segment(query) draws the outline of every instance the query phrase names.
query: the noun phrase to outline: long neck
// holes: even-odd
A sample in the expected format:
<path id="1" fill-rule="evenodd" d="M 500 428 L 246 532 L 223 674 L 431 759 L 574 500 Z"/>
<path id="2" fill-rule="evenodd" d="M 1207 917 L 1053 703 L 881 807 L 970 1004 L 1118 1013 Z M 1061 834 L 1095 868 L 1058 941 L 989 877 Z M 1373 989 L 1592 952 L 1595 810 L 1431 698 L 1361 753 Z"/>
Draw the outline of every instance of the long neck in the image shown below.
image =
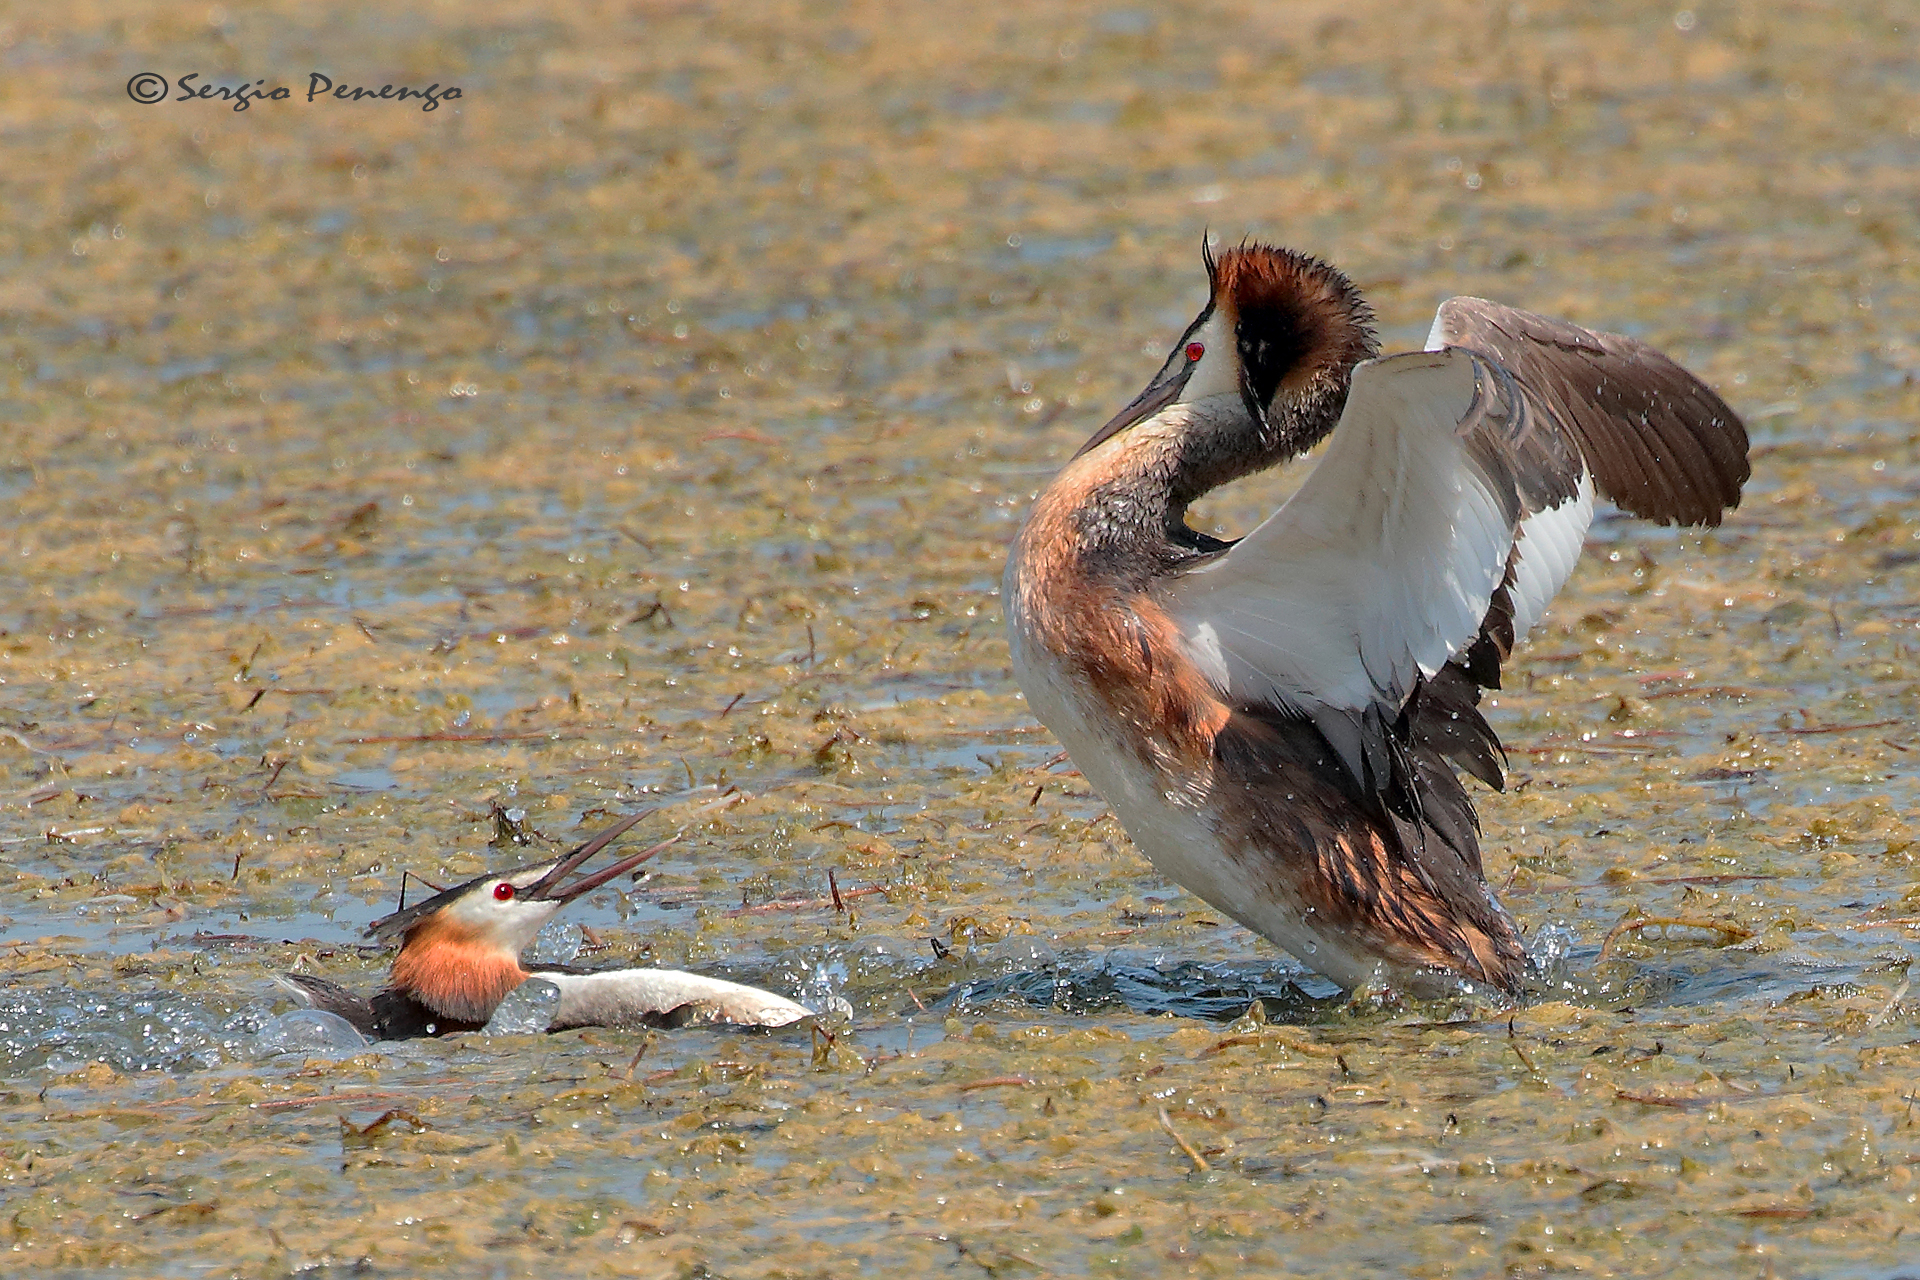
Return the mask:
<path id="1" fill-rule="evenodd" d="M 1344 402 L 1345 379 L 1334 396 L 1319 396 L 1311 403 L 1278 402 L 1266 425 L 1255 422 L 1238 396 L 1219 396 L 1173 405 L 1069 465 L 1048 492 L 1071 507 L 1072 539 L 1083 555 L 1098 559 L 1110 557 L 1150 573 L 1165 570 L 1171 563 L 1225 544 L 1186 525 L 1189 506 L 1215 488 L 1297 457 L 1331 430 Z"/>

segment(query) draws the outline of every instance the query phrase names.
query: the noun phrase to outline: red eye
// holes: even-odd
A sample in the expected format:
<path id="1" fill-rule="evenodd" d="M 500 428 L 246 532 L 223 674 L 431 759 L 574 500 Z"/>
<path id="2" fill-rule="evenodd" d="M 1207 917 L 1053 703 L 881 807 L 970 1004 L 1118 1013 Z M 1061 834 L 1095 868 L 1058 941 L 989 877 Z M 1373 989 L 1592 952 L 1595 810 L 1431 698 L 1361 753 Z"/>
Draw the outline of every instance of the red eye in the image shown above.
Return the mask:
<path id="1" fill-rule="evenodd" d="M 1205 353 L 1205 345 L 1198 341 L 1193 341 L 1186 344 L 1185 353 L 1187 360 L 1191 363 L 1198 362 Z"/>
<path id="2" fill-rule="evenodd" d="M 514 886 L 507 882 L 501 882 L 494 887 L 493 895 L 499 902 L 506 902 L 513 899 L 516 891 Z"/>

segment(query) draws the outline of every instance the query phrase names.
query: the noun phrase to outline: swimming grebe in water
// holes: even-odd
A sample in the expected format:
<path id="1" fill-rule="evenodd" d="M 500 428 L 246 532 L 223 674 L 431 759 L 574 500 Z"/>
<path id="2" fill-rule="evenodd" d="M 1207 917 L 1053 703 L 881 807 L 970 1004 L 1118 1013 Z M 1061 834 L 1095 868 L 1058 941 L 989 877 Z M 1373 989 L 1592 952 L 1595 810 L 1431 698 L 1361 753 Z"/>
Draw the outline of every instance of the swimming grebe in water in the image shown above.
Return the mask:
<path id="1" fill-rule="evenodd" d="M 782 1026 L 812 1015 L 809 1009 L 772 993 L 728 981 L 675 970 L 635 968 L 588 972 L 547 965 L 522 966 L 521 956 L 544 924 L 565 904 L 633 869 L 663 846 L 657 845 L 572 881 L 567 877 L 645 816 L 643 812 L 623 819 L 562 857 L 481 876 L 374 922 L 366 933 L 384 942 L 400 941 L 387 988 L 368 999 L 330 981 L 308 975 L 286 974 L 285 983 L 316 1008 L 341 1015 L 368 1037 L 392 1039 L 481 1029 L 506 995 L 533 977 L 553 984 L 560 990 L 549 1031 L 592 1025 L 676 1025 L 693 1020 L 770 1027 Z"/>

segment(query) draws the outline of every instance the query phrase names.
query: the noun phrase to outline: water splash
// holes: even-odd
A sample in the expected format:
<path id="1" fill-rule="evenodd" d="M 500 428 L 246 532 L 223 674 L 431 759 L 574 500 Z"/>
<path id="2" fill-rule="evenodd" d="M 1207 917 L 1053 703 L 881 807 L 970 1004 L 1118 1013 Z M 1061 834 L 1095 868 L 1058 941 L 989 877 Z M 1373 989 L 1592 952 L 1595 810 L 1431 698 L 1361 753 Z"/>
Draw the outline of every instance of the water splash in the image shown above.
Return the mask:
<path id="1" fill-rule="evenodd" d="M 584 945 L 584 933 L 581 925 L 560 919 L 549 920 L 540 930 L 526 955 L 528 962 L 537 965 L 567 965 L 576 958 Z"/>
<path id="2" fill-rule="evenodd" d="M 1115 953 L 1079 954 L 988 978 L 967 980 L 957 985 L 938 1003 L 953 1012 L 978 1011 L 1012 1002 L 1078 1015 L 1117 1007 L 1152 1016 L 1166 1014 L 1217 1021 L 1239 1017 L 1257 1000 L 1269 1018 L 1286 1022 L 1311 1022 L 1344 1003 L 1338 989 L 1288 966 L 1228 966 Z"/>
<path id="3" fill-rule="evenodd" d="M 935 962 L 925 941 L 875 933 L 846 943 L 800 949 L 781 959 L 768 974 L 749 971 L 728 972 L 723 976 L 776 991 L 793 991 L 795 999 L 820 1013 L 843 1009 L 848 1018 L 860 1013 L 885 1017 L 897 1008 L 902 983 L 910 982 Z"/>
<path id="4" fill-rule="evenodd" d="M 174 1071 L 214 1067 L 247 1057 L 253 1036 L 272 1017 L 267 1006 L 224 1007 L 161 991 L 115 993 L 108 998 L 64 988 L 0 991 L 0 1067 L 9 1073 L 42 1069 L 61 1074 L 98 1062 L 123 1072 Z"/>
<path id="5" fill-rule="evenodd" d="M 334 1013 L 313 1009 L 296 1009 L 274 1018 L 261 1028 L 253 1040 L 253 1052 L 262 1058 L 288 1053 L 326 1057 L 351 1056 L 369 1048 L 369 1041 L 345 1019 Z"/>
<path id="6" fill-rule="evenodd" d="M 1571 991 L 1576 988 L 1571 979 L 1571 955 L 1579 939 L 1574 930 L 1559 921 L 1540 925 L 1526 951 L 1529 959 L 1542 984 L 1550 991 Z"/>
<path id="7" fill-rule="evenodd" d="M 815 965 L 795 998 L 812 1011 L 824 1022 L 831 1023 L 838 1021 L 851 1022 L 855 1013 L 853 1005 L 843 994 L 849 977 L 849 966 L 843 958 L 836 958 Z"/>
<path id="8" fill-rule="evenodd" d="M 561 989 L 554 983 L 535 977 L 527 980 L 508 994 L 500 1003 L 482 1030 L 485 1035 L 518 1035 L 541 1034 L 549 1029 L 561 999 Z"/>

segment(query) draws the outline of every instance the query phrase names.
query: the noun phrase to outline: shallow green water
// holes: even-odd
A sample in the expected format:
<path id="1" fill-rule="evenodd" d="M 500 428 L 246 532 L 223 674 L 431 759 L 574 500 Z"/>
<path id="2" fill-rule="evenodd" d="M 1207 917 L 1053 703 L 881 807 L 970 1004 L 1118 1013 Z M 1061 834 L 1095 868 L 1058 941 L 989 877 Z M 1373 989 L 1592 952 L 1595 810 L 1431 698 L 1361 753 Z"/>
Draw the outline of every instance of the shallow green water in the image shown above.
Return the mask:
<path id="1" fill-rule="evenodd" d="M 0 1243 L 22 1273 L 722 1274 L 1779 1275 L 1885 1279 L 1912 1269 L 1919 1055 L 1907 970 L 1920 912 L 1912 773 L 1920 559 L 1912 177 L 1920 156 L 1920 56 L 1896 6 L 1559 6 L 1018 6 L 970 18 L 942 6 L 462 6 L 457 12 L 86 4 L 0 16 L 0 586 Z M 1276 238 L 1343 263 L 1375 301 L 1389 345 L 1416 345 L 1439 298 L 1469 292 L 1640 335 L 1685 359 L 1749 417 L 1757 449 L 1747 503 L 1708 536 L 1603 519 L 1585 562 L 1498 699 L 1516 784 L 1481 804 L 1491 876 L 1530 932 L 1566 942 L 1561 995 L 1521 1010 L 1343 1007 L 1292 962 L 1152 874 L 1025 710 L 1009 678 L 996 592 L 1006 542 L 1034 489 L 1148 375 L 1200 300 L 1199 239 Z M 487 847 L 499 803 L 557 842 L 641 804 L 662 807 L 637 834 L 687 831 L 646 880 L 571 911 L 602 943 L 589 960 L 683 965 L 853 1002 L 855 1025 L 832 1041 L 694 1031 L 457 1039 L 337 1057 L 263 1053 L 256 1032 L 287 1007 L 269 977 L 295 965 L 371 988 L 385 959 L 356 945 L 408 870 L 441 882 L 521 855 Z M 130 102 L 131 75 L 291 85 L 290 103 Z M 442 108 L 301 100 L 311 69 L 344 81 L 461 84 Z M 1203 518 L 1242 530 L 1290 483 L 1284 476 L 1211 500 Z"/>

